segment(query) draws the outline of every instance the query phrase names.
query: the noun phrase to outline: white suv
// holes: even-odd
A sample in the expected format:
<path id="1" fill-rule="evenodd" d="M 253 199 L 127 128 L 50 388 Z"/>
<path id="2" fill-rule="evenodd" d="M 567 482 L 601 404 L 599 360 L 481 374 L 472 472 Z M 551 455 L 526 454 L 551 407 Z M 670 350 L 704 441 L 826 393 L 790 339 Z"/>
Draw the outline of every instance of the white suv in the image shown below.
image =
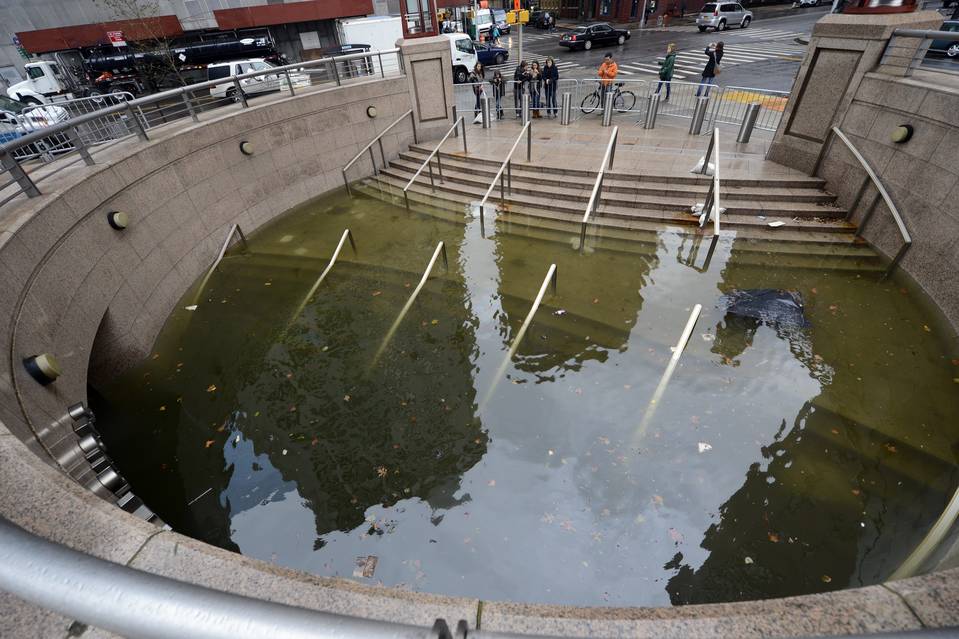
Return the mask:
<path id="1" fill-rule="evenodd" d="M 752 12 L 745 10 L 738 2 L 712 2 L 704 5 L 697 16 L 696 23 L 699 31 L 703 32 L 709 27 L 713 27 L 716 31 L 725 30 L 732 26 L 748 27 L 753 17 Z"/>
<path id="2" fill-rule="evenodd" d="M 217 80 L 236 75 L 259 71 L 268 71 L 275 66 L 261 58 L 249 59 L 210 64 L 207 68 L 207 80 Z M 239 80 L 244 95 L 250 96 L 268 92 L 289 89 L 289 84 L 284 73 L 280 71 L 274 74 L 266 74 L 254 77 Z M 239 100 L 235 86 L 231 80 L 223 83 L 217 84 L 210 89 L 210 93 L 213 98 L 231 98 L 235 100 Z M 289 75 L 294 87 L 310 86 L 310 78 L 306 73 L 290 71 Z"/>

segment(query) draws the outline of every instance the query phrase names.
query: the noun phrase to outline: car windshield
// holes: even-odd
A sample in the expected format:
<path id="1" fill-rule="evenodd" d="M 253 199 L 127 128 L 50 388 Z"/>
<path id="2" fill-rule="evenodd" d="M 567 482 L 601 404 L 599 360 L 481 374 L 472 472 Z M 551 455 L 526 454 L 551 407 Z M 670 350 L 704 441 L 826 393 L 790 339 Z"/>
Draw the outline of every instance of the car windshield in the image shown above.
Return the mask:
<path id="1" fill-rule="evenodd" d="M 0 109 L 16 113 L 20 113 L 25 105 L 18 101 L 4 96 L 0 96 Z"/>
<path id="2" fill-rule="evenodd" d="M 587 29 L 588 28 L 584 27 L 580 26 L 581 27 L 577 27 L 574 29 L 574 33 L 581 34 L 586 33 Z"/>
<path id="3" fill-rule="evenodd" d="M 700 13 L 713 13 L 716 9 L 716 4 L 711 3 L 703 5 L 703 6 Z"/>
<path id="4" fill-rule="evenodd" d="M 490 24 L 492 21 L 492 15 L 488 13 L 481 13 L 476 17 L 475 24 L 479 25 Z"/>
<path id="5" fill-rule="evenodd" d="M 494 19 L 498 22 L 506 22 L 506 12 L 503 10 L 494 11 Z"/>

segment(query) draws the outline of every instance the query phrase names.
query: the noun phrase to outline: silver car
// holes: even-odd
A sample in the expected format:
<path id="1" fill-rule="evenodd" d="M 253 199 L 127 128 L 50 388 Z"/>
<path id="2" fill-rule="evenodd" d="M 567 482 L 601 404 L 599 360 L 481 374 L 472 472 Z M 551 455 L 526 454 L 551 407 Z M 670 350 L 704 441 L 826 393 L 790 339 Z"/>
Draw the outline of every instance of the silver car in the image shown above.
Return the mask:
<path id="1" fill-rule="evenodd" d="M 748 27 L 753 17 L 752 12 L 745 10 L 741 4 L 733 2 L 724 2 L 720 3 L 708 3 L 703 6 L 695 21 L 700 32 L 704 32 L 707 28 L 711 27 L 718 31 L 727 29 L 732 26 L 738 26 L 742 28 Z"/>

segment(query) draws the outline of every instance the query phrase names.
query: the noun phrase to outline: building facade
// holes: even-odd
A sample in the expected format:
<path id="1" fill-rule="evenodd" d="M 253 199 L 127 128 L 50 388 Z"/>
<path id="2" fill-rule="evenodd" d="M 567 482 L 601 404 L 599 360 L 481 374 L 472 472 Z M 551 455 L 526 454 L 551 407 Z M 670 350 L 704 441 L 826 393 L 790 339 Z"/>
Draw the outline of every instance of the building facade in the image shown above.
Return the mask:
<path id="1" fill-rule="evenodd" d="M 162 37 L 187 38 L 227 32 L 242 33 L 254 30 L 267 31 L 280 51 L 294 61 L 318 57 L 324 49 L 336 45 L 335 19 L 340 18 L 398 13 L 400 0 L 159 0 L 159 17 L 154 21 Z M 122 0 L 110 4 L 122 8 L 118 11 L 112 11 L 96 0 L 1 0 L 0 5 L 0 89 L 26 78 L 23 64 L 44 54 L 111 43 L 106 32 L 120 31 L 126 39 L 134 40 L 141 36 L 137 31 L 137 14 L 155 3 L 151 0 Z"/>

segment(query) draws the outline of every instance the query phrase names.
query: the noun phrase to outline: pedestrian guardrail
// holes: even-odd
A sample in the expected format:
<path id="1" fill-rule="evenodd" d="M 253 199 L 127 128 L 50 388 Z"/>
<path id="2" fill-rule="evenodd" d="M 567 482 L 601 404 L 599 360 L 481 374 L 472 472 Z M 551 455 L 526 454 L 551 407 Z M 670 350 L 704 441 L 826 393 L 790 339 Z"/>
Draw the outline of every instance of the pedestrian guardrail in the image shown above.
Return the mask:
<path id="1" fill-rule="evenodd" d="M 910 76 L 918 69 L 940 73 L 959 74 L 959 66 L 955 63 L 959 55 L 959 32 L 953 31 L 902 29 L 896 29 L 887 43 L 880 61 L 880 66 L 903 69 L 903 76 Z"/>
<path id="2" fill-rule="evenodd" d="M 140 98 L 125 100 L 36 129 L 0 145 L 0 206 L 20 195 L 35 197 L 41 194 L 38 184 L 63 170 L 80 162 L 90 165 L 96 164 L 98 155 L 118 142 L 135 136 L 144 141 L 150 139 L 147 130 L 188 117 L 197 122 L 210 111 L 226 107 L 247 108 L 255 99 L 257 103 L 277 96 L 296 95 L 316 87 L 380 77 L 403 75 L 403 62 L 399 49 L 337 56 L 276 67 L 265 64 L 249 72 L 180 87 Z M 32 161 L 44 155 L 58 159 L 56 169 L 48 169 L 43 162 Z M 105 142 L 89 135 L 91 131 L 110 131 L 109 141 Z M 50 110 L 61 107 L 62 103 L 40 107 Z"/>
<path id="3" fill-rule="evenodd" d="M 462 129 L 462 137 L 463 151 L 464 155 L 468 153 L 467 145 L 465 119 L 461 116 L 456 119 L 450 128 L 403 188 L 403 192 L 406 208 L 410 210 L 408 191 L 424 169 L 428 167 L 431 188 L 435 191 L 435 182 L 432 167 L 432 161 L 435 156 L 437 164 L 441 182 L 443 180 L 442 162 L 439 152 L 443 145 L 449 137 L 456 130 L 459 125 Z"/>

